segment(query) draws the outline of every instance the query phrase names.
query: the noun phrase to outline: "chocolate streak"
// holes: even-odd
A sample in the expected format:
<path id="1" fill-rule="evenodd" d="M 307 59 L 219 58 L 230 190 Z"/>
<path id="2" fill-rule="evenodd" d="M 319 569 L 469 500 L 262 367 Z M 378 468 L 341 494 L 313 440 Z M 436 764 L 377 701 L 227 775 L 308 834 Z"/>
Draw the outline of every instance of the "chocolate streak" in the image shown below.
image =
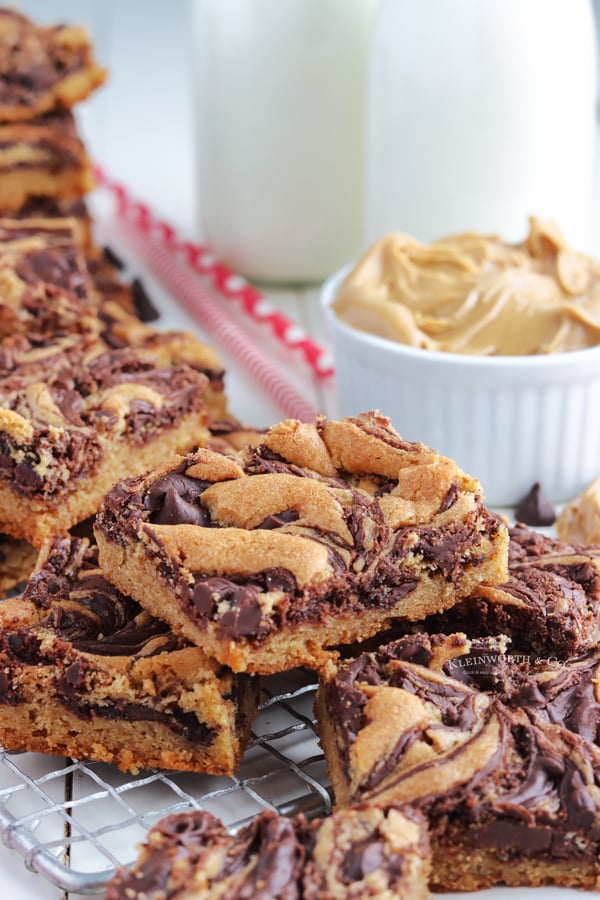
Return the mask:
<path id="1" fill-rule="evenodd" d="M 326 708 L 338 734 L 338 752 L 350 777 L 350 749 L 367 723 L 365 716 L 369 688 L 381 686 L 402 688 L 438 710 L 441 721 L 405 727 L 394 745 L 364 774 L 353 800 L 368 799 L 370 803 L 410 783 L 413 797 L 402 797 L 427 813 L 432 831 L 443 836 L 455 829 L 458 842 L 468 833 L 471 846 L 491 848 L 506 856 L 523 851 L 550 859 L 577 859 L 596 854 L 600 835 L 600 754 L 591 741 L 598 740 L 599 705 L 593 693 L 599 654 L 590 654 L 553 678 L 519 664 L 512 667 L 503 659 L 496 679 L 487 671 L 480 673 L 484 684 L 501 688 L 502 700 L 494 689 L 487 693 L 477 681 L 477 669 L 464 666 L 474 674 L 467 684 L 433 675 L 426 667 L 433 661 L 432 648 L 425 635 L 415 635 L 390 644 L 377 653 L 364 654 L 341 667 L 325 689 Z M 500 727 L 500 740 L 495 751 L 470 772 L 461 767 L 460 759 L 493 718 Z M 418 763 L 402 765 L 413 743 L 445 729 L 464 731 L 464 741 L 437 739 L 435 746 L 450 748 Z M 451 786 L 440 793 L 431 789 L 440 780 L 432 770 L 449 767 Z"/>
<path id="2" fill-rule="evenodd" d="M 195 459 L 191 453 L 175 470 L 159 477 L 146 491 L 141 481 L 130 480 L 106 495 L 97 526 L 110 539 L 125 543 L 123 532 L 136 539 L 142 531 L 147 534 L 146 550 L 173 592 L 178 596 L 186 615 L 202 626 L 213 623 L 220 638 L 241 639 L 260 645 L 272 633 L 287 626 L 326 621 L 342 606 L 346 614 L 359 616 L 364 609 L 390 610 L 421 584 L 423 561 L 430 575 L 456 585 L 464 575 L 465 564 L 475 567 L 485 560 L 472 551 L 479 544 L 482 525 L 492 537 L 502 528 L 498 519 L 479 505 L 459 522 L 428 528 L 422 526 L 401 528 L 393 535 L 380 508 L 379 497 L 393 489 L 394 482 L 384 478 L 371 495 L 343 477 L 321 477 L 321 482 L 336 490 L 342 487 L 347 495 L 341 503 L 345 526 L 353 539 L 350 547 L 337 533 L 303 525 L 300 534 L 326 546 L 333 576 L 319 584 L 300 589 L 291 573 L 275 566 L 250 577 L 209 573 L 192 573 L 192 585 L 181 576 L 179 565 L 167 557 L 155 532 L 143 523 L 166 525 L 182 524 L 221 528 L 202 501 L 202 494 L 211 483 L 184 474 Z M 276 473 L 311 479 L 312 473 L 263 446 L 248 450 L 244 458 L 244 470 L 247 475 Z M 299 510 L 285 506 L 274 509 L 256 528 L 280 529 L 293 533 Z M 417 447 L 392 436 L 382 427 L 364 425 L 396 449 Z M 458 487 L 452 484 L 441 501 L 440 512 L 448 510 L 458 499 Z M 281 594 L 265 616 L 262 594 L 274 591 Z"/>
<path id="3" fill-rule="evenodd" d="M 15 703 L 19 701 L 19 689 L 13 683 L 12 672 L 18 672 L 23 664 L 55 666 L 57 671 L 54 681 L 55 695 L 70 711 L 84 720 L 95 716 L 116 720 L 158 722 L 191 741 L 209 744 L 216 732 L 195 716 L 173 705 L 166 714 L 158 708 L 114 698 L 108 706 L 90 703 L 87 694 L 86 673 L 97 668 L 88 656 L 93 655 L 138 659 L 176 650 L 187 645 L 173 634 L 165 623 L 152 617 L 130 598 L 123 595 L 105 578 L 97 567 L 97 548 L 78 538 L 55 538 L 46 563 L 31 577 L 22 598 L 45 614 L 35 624 L 0 633 L 0 645 L 3 655 L 0 682 L 0 703 Z"/>

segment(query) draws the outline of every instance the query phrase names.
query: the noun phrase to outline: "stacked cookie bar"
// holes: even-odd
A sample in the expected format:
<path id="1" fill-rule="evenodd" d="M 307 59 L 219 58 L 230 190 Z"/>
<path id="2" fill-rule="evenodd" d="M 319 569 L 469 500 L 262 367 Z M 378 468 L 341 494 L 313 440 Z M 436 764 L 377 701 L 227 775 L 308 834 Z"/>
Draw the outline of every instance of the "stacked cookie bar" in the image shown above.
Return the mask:
<path id="1" fill-rule="evenodd" d="M 97 550 L 85 539 L 64 535 L 47 542 L 22 596 L 4 600 L 0 606 L 0 732 L 4 747 L 101 760 L 136 773 L 142 765 L 232 775 L 239 763 L 257 710 L 258 680 L 249 676 L 235 676 L 186 641 L 174 636 L 165 623 L 150 616 L 139 605 L 115 589 L 97 565 Z"/>
<path id="2" fill-rule="evenodd" d="M 208 442 L 226 411 L 222 368 L 214 352 L 184 332 L 158 333 L 97 295 L 71 219 L 0 220 L 0 528 L 1 532 L 0 583 L 4 592 L 30 575 L 24 594 L 0 604 L 0 736 L 4 748 L 68 754 L 112 763 L 132 772 L 152 765 L 232 775 L 247 742 L 258 699 L 256 678 L 233 674 L 179 638 L 111 586 L 96 565 L 96 548 L 68 533 L 70 528 L 91 532 L 87 521 L 96 513 L 105 491 L 127 473 L 143 472 L 165 458 Z"/>
<path id="3" fill-rule="evenodd" d="M 109 888 L 109 898 L 142 898 L 155 891 L 168 898 L 193 887 L 199 897 L 243 897 L 259 871 L 267 880 L 284 870 L 290 898 L 422 896 L 425 890 L 478 890 L 498 884 L 518 886 L 560 885 L 597 890 L 600 883 L 600 790 L 597 777 L 600 744 L 599 651 L 597 638 L 600 564 L 600 548 L 568 545 L 519 525 L 510 530 L 509 575 L 502 585 L 478 585 L 470 595 L 443 612 L 416 623 L 396 619 L 409 632 L 389 643 L 381 633 L 372 643 L 374 648 L 347 659 L 333 655 L 320 668 L 320 684 L 316 702 L 317 725 L 332 782 L 337 807 L 331 817 L 313 824 L 318 834 L 325 821 L 332 840 L 317 858 L 329 868 L 330 880 L 316 889 L 304 879 L 312 864 L 313 842 L 301 851 L 291 837 L 286 867 L 274 866 L 274 841 L 266 840 L 264 813 L 234 839 L 219 822 L 191 813 L 159 823 L 151 832 L 132 871 L 120 870 Z M 210 504 L 201 525 L 194 511 L 209 483 L 198 491 L 182 468 L 176 492 L 168 478 L 159 482 L 144 507 L 174 529 L 184 516 L 191 527 L 209 528 Z M 391 847 L 380 843 L 383 834 L 389 839 L 386 822 L 408 815 L 411 829 L 426 826 L 419 839 Z M 148 527 L 148 553 L 166 574 L 164 550 L 174 546 L 167 540 L 152 546 L 157 533 Z M 352 821 L 369 821 L 374 831 L 354 842 Z M 450 629 L 458 622 L 480 636 L 471 638 Z M 391 880 L 391 873 L 413 873 L 409 882 Z M 280 472 L 285 460 L 273 453 L 270 463 Z M 122 532 L 125 559 L 130 536 Z M 205 616 L 205 604 L 200 596 L 199 617 Z M 263 445 L 251 455 L 267 456 Z M 299 824 L 285 822 L 290 834 Z M 249 576 L 236 582 L 257 583 Z M 129 488 L 121 485 L 123 503 Z M 497 634 L 500 625 L 512 635 Z"/>
<path id="4" fill-rule="evenodd" d="M 600 707 L 598 689 L 600 601 L 600 547 L 568 544 L 518 524 L 510 529 L 509 576 L 504 585 L 480 585 L 470 596 L 401 637 L 349 659 L 330 662 L 322 669 L 316 707 L 320 735 L 339 808 L 352 807 L 356 802 L 383 806 L 406 803 L 426 816 L 432 851 L 431 888 L 439 890 L 478 890 L 497 884 L 528 886 L 552 884 L 592 889 L 600 886 L 600 792 L 597 781 L 600 735 Z"/>
<path id="5" fill-rule="evenodd" d="M 0 56 L 5 94 L 0 91 L 0 118 L 7 118 L 5 153 L 16 165 L 4 167 L 8 186 L 0 185 L 7 206 L 0 225 L 0 582 L 3 593 L 26 581 L 24 592 L 0 604 L 0 735 L 4 748 L 67 754 L 113 763 L 130 772 L 150 765 L 232 775 L 247 742 L 258 699 L 258 680 L 250 675 L 236 675 L 181 638 L 112 586 L 99 569 L 90 524 L 106 490 L 125 475 L 140 474 L 169 456 L 224 437 L 233 426 L 227 411 L 222 365 L 216 353 L 187 332 L 158 332 L 135 315 L 125 290 L 96 255 L 82 222 L 72 216 L 92 182 L 74 177 L 71 162 L 89 174 L 90 166 L 74 129 L 70 106 L 103 80 L 105 73 L 94 64 L 89 43 L 80 28 L 39 28 L 13 11 L 0 11 Z M 55 124 L 62 158 L 48 165 L 27 150 L 26 137 Z M 21 154 L 38 161 L 38 168 L 21 165 Z M 40 136 L 41 147 L 49 146 L 49 137 Z"/>
<path id="6" fill-rule="evenodd" d="M 62 215 L 83 199 L 93 186 L 92 166 L 78 134 L 72 108 L 92 93 L 106 78 L 106 71 L 96 63 L 88 36 L 83 28 L 64 25 L 45 27 L 34 24 L 15 9 L 4 8 L 0 11 L 0 210 L 4 216 L 20 216 L 24 213 L 38 212 L 36 204 L 42 204 L 46 213 L 51 209 Z"/>
<path id="7" fill-rule="evenodd" d="M 107 894 L 111 900 L 153 896 L 351 898 L 427 897 L 429 889 L 477 889 L 494 884 L 599 886 L 600 880 L 599 700 L 600 551 L 512 527 L 486 508 L 478 481 L 429 447 L 402 439 L 385 416 L 375 411 L 337 421 L 320 415 L 313 424 L 287 420 L 261 432 L 238 428 L 228 414 L 221 361 L 190 334 L 159 332 L 142 320 L 134 293 L 117 275 L 118 260 L 95 249 L 84 202 L 92 172 L 71 109 L 105 79 L 83 32 L 63 26 L 39 28 L 14 11 L 0 11 L 0 136 L 0 498 L 0 590 L 26 579 L 23 592 L 0 603 L 0 739 L 4 748 L 95 759 L 134 773 L 149 766 L 232 776 L 243 758 L 259 703 L 259 678 L 302 666 L 318 671 L 317 723 L 335 794 L 335 813 L 312 823 L 264 812 L 234 836 L 207 811 L 171 817 L 153 828 L 133 870 L 118 872 Z"/>
<path id="8" fill-rule="evenodd" d="M 365 885 L 362 850 L 348 842 L 346 855 L 331 851 L 332 879 L 340 876 L 336 861 L 342 856 L 346 880 L 340 878 L 330 896 L 390 897 L 389 864 L 419 873 L 409 890 L 465 890 L 477 890 L 494 885 L 562 885 L 594 889 L 600 884 L 600 790 L 598 786 L 600 707 L 597 692 L 599 653 L 600 548 L 567 544 L 519 525 L 508 529 L 482 505 L 478 484 L 429 448 L 403 441 L 383 416 L 371 413 L 337 422 L 319 418 L 313 426 L 289 421 L 274 426 L 235 455 L 198 450 L 144 475 L 124 481 L 107 494 L 95 522 L 100 561 L 116 583 L 210 655 L 243 672 L 276 672 L 291 665 L 311 666 L 321 671 L 316 720 L 338 806 L 328 824 L 336 835 L 345 834 L 344 816 L 361 816 L 363 809 L 381 820 L 409 811 L 426 823 L 429 845 L 405 845 L 401 864 L 391 850 L 372 852 Z M 118 872 L 109 891 L 116 898 L 163 890 L 167 898 L 194 886 L 202 897 L 241 897 L 257 871 L 271 878 L 272 844 L 256 838 L 264 824 L 259 816 L 239 843 L 218 824 L 188 816 L 156 826 L 131 873 Z M 294 854 L 289 897 L 325 897 L 303 881 L 303 865 Z M 344 660 L 341 646 L 357 640 L 376 647 Z M 209 858 L 214 879 L 203 882 L 200 874 Z M 392 631 L 406 632 L 391 643 L 385 641 Z M 230 864 L 233 856 L 240 863 L 234 879 Z M 179 849 L 177 834 L 185 835 L 185 853 Z M 453 632 L 458 625 L 474 636 Z"/>
<path id="9" fill-rule="evenodd" d="M 131 770 L 153 765 L 231 774 L 240 759 L 256 709 L 256 676 L 299 666 L 318 667 L 330 657 L 333 645 L 367 638 L 396 621 L 412 622 L 449 608 L 482 581 L 499 582 L 506 578 L 507 534 L 504 524 L 483 506 L 478 483 L 428 447 L 403 441 L 385 417 L 375 413 L 338 421 L 321 418 L 313 425 L 288 420 L 258 435 L 240 450 L 210 432 L 212 421 L 201 393 L 209 379 L 189 365 L 157 370 L 141 344 L 116 350 L 102 349 L 102 338 L 81 339 L 88 353 L 43 363 L 47 385 L 40 384 L 34 363 L 5 378 L 4 447 L 6 530 L 40 544 L 40 557 L 23 595 L 0 606 L 1 651 L 0 732 L 5 748 L 61 753 L 108 761 Z M 94 526 L 98 548 L 64 533 L 73 521 L 81 522 L 100 503 Z M 176 440 L 211 443 L 183 455 L 171 455 L 169 443 Z M 122 479 L 98 501 L 106 481 L 136 465 L 144 472 Z M 166 459 L 152 469 L 145 455 L 157 453 Z M 173 427 L 173 405 L 187 414 Z M 204 432 L 192 437 L 191 422 Z"/>
<path id="10" fill-rule="evenodd" d="M 173 452 L 206 442 L 212 418 L 220 417 L 224 407 L 223 394 L 201 369 L 211 365 L 215 355 L 185 335 L 157 335 L 131 321 L 131 342 L 114 346 L 69 220 L 5 220 L 0 223 L 0 283 L 4 291 L 0 308 L 0 383 L 0 530 L 39 547 L 46 536 L 68 529 L 94 514 L 105 491 L 126 472 L 141 472 Z"/>
<path id="11" fill-rule="evenodd" d="M 4 533 L 0 580 L 4 591 L 21 578 L 31 563 L 45 538 L 73 527 L 95 513 L 104 491 L 126 472 L 141 472 L 172 452 L 191 448 L 208 440 L 211 425 L 227 418 L 222 364 L 213 350 L 186 333 L 157 333 L 136 315 L 139 286 L 126 284 L 118 276 L 118 260 L 95 247 L 84 197 L 93 185 L 92 166 L 76 128 L 73 108 L 105 81 L 106 71 L 96 63 L 89 38 L 83 29 L 66 25 L 38 26 L 13 9 L 0 9 L 0 158 L 0 474 L 0 532 Z"/>
<path id="12" fill-rule="evenodd" d="M 363 640 L 399 621 L 414 622 L 449 608 L 483 581 L 499 583 L 506 579 L 507 531 L 502 522 L 484 507 L 478 482 L 463 473 L 454 463 L 421 444 L 403 441 L 385 417 L 374 412 L 337 421 L 320 417 L 314 425 L 289 420 L 269 428 L 256 447 L 250 445 L 234 456 L 202 449 L 173 460 L 141 476 L 121 481 L 105 498 L 95 524 L 100 563 L 121 590 L 137 598 L 150 612 L 165 619 L 178 632 L 236 671 L 269 674 L 299 666 L 318 667 L 335 645 Z"/>
<path id="13" fill-rule="evenodd" d="M 119 275 L 120 261 L 95 244 L 91 219 L 86 203 L 86 197 L 94 187 L 93 166 L 77 126 L 76 107 L 106 81 L 108 71 L 96 62 L 92 45 L 84 27 L 63 24 L 47 26 L 35 24 L 15 8 L 0 8 L 0 217 L 15 219 L 70 217 L 75 224 L 78 237 L 87 258 L 89 272 L 98 291 L 116 300 L 131 313 L 139 314 L 147 306 L 138 286 L 126 282 Z"/>
<path id="14" fill-rule="evenodd" d="M 600 885 L 600 805 L 598 731 L 599 707 L 595 686 L 598 673 L 598 649 L 558 665 L 532 661 L 516 651 L 513 657 L 503 642 L 493 638 L 467 639 L 464 634 L 428 637 L 422 634 L 403 638 L 343 664 L 330 664 L 322 677 L 317 706 L 320 731 L 338 803 L 343 808 L 358 802 L 384 806 L 405 803 L 426 816 L 433 853 L 431 884 L 437 890 L 476 890 L 499 884 L 520 886 L 552 884 L 594 889 Z"/>

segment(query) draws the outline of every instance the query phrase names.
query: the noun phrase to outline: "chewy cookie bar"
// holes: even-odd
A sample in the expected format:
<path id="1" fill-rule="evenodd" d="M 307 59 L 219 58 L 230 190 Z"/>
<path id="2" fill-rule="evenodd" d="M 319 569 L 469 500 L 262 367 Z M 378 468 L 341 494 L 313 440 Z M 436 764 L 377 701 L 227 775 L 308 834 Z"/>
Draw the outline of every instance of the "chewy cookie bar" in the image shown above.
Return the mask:
<path id="1" fill-rule="evenodd" d="M 566 667 L 530 668 L 520 655 L 512 660 L 503 642 L 489 638 L 471 642 L 462 635 L 431 637 L 414 634 L 337 666 L 332 660 L 323 671 L 316 704 L 320 733 L 337 801 L 342 807 L 359 801 L 380 805 L 408 803 L 427 817 L 433 855 L 431 887 L 435 890 L 478 890 L 497 884 L 521 886 L 551 884 L 598 889 L 600 885 L 600 790 L 597 777 L 600 753 L 595 743 L 599 711 L 594 689 L 598 668 L 598 655 Z"/>
<path id="2" fill-rule="evenodd" d="M 434 616 L 426 625 L 428 631 L 465 631 L 471 636 L 505 634 L 521 649 L 548 656 L 569 657 L 596 646 L 600 640 L 600 548 L 568 544 L 529 529 L 521 524 L 510 529 L 509 560 L 509 578 L 504 585 L 481 585 L 468 597 L 440 616 Z"/>
<path id="3" fill-rule="evenodd" d="M 429 635 L 421 633 L 402 637 L 382 648 L 383 654 L 392 651 L 395 658 L 427 667 L 432 671 L 439 672 L 481 691 L 491 693 L 506 705 L 525 710 L 530 718 L 537 722 L 559 724 L 570 731 L 600 746 L 600 700 L 596 686 L 600 679 L 600 648 L 596 647 L 567 660 L 560 660 L 555 656 L 541 656 L 521 652 L 505 635 L 470 639 L 463 633 Z"/>
<path id="4" fill-rule="evenodd" d="M 88 35 L 83 28 L 64 25 L 38 26 L 14 9 L 2 8 L 0 14 L 0 122 L 28 120 L 57 107 L 67 108 L 84 99 L 106 79 L 106 70 L 96 64 Z"/>
<path id="5" fill-rule="evenodd" d="M 5 599 L 0 606 L 0 741 L 5 748 L 71 756 L 116 764 L 121 770 L 134 772 L 152 766 L 218 774 L 232 774 L 241 758 L 257 708 L 257 680 L 245 675 L 236 676 L 203 655 L 202 651 L 174 637 L 164 623 L 151 617 L 130 599 L 116 591 L 98 567 L 96 549 L 82 539 L 60 535 L 43 547 L 37 567 L 21 597 Z"/>
<path id="6" fill-rule="evenodd" d="M 106 497 L 95 524 L 101 562 L 116 584 L 194 643 L 236 671 L 274 672 L 300 665 L 316 667 L 327 658 L 327 647 L 369 637 L 399 618 L 413 621 L 449 607 L 483 580 L 497 583 L 506 579 L 507 533 L 501 521 L 483 506 L 478 483 L 427 446 L 403 441 L 385 417 L 371 413 L 339 421 L 320 418 L 313 426 L 288 419 L 266 432 L 259 446 L 249 446 L 235 458 L 203 449 L 115 487 Z"/>
<path id="7" fill-rule="evenodd" d="M 207 381 L 204 399 L 209 409 L 211 420 L 211 432 L 229 426 L 231 419 L 228 409 L 224 383 L 224 370 L 222 361 L 213 348 L 196 338 L 190 331 L 158 331 L 142 322 L 135 316 L 130 314 L 113 300 L 101 301 L 99 313 L 102 324 L 102 340 L 109 346 L 115 348 L 136 348 L 143 353 L 150 353 L 161 366 L 185 365 L 205 376 Z"/>
<path id="8" fill-rule="evenodd" d="M 107 900 L 142 900 L 193 897 L 197 900 L 334 900 L 391 900 L 404 897 L 419 900 L 428 899 L 429 849 L 422 818 L 410 809 L 380 809 L 358 806 L 309 823 L 302 814 L 291 820 L 270 811 L 263 812 L 234 836 L 230 834 L 219 819 L 204 810 L 167 816 L 151 830 L 133 870 L 120 870 L 108 886 Z"/>
<path id="9" fill-rule="evenodd" d="M 107 350 L 94 343 L 85 354 L 53 356 L 53 366 L 41 365 L 36 378 L 35 366 L 0 381 L 0 530 L 39 547 L 45 537 L 67 529 L 95 513 L 105 492 L 125 473 L 144 472 L 169 454 L 203 443 L 208 437 L 208 411 L 204 397 L 207 377 L 187 366 L 161 366 L 151 352 L 140 349 Z"/>
<path id="10" fill-rule="evenodd" d="M 5 211 L 16 212 L 36 197 L 53 198 L 59 203 L 76 202 L 94 187 L 92 167 L 83 143 L 78 134 L 72 113 L 68 111 L 52 111 L 30 121 L 5 123 L 0 121 L 0 204 Z"/>

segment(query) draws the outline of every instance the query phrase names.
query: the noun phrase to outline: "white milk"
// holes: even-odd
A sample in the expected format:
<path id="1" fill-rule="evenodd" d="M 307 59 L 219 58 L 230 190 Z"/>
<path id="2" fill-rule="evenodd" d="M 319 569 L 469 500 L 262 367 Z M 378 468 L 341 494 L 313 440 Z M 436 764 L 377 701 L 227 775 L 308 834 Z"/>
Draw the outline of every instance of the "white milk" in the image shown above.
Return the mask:
<path id="1" fill-rule="evenodd" d="M 194 0 L 194 49 L 197 89 L 197 169 L 200 213 L 204 237 L 216 254 L 236 271 L 255 279 L 284 282 L 306 282 L 322 279 L 360 251 L 362 244 L 364 181 L 364 115 L 366 54 L 374 0 Z"/>
<path id="2" fill-rule="evenodd" d="M 585 250 L 589 241 L 595 127 L 596 73 L 593 14 L 586 0 L 382 0 L 373 29 L 370 60 L 366 242 L 395 229 L 405 231 L 426 242 L 452 232 L 474 229 L 516 240 L 525 237 L 529 213 L 554 219 L 571 242 Z"/>

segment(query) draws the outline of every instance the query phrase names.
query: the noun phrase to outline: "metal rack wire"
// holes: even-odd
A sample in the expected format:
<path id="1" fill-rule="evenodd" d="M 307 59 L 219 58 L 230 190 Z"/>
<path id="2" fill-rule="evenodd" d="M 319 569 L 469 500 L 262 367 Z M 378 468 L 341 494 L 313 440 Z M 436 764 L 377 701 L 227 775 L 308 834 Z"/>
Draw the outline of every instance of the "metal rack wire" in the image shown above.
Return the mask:
<path id="1" fill-rule="evenodd" d="M 312 710 L 316 683 L 312 674 L 297 670 L 265 680 L 263 699 L 251 741 L 238 772 L 233 778 L 150 770 L 132 778 L 107 765 L 21 753 L 0 752 L 0 825 L 3 841 L 22 855 L 26 865 L 63 890 L 81 894 L 100 894 L 118 866 L 130 864 L 135 857 L 137 844 L 143 840 L 149 828 L 162 816 L 195 808 L 207 809 L 220 817 L 234 831 L 266 807 L 288 815 L 301 811 L 310 816 L 329 812 L 331 805 L 325 762 L 317 741 Z"/>

